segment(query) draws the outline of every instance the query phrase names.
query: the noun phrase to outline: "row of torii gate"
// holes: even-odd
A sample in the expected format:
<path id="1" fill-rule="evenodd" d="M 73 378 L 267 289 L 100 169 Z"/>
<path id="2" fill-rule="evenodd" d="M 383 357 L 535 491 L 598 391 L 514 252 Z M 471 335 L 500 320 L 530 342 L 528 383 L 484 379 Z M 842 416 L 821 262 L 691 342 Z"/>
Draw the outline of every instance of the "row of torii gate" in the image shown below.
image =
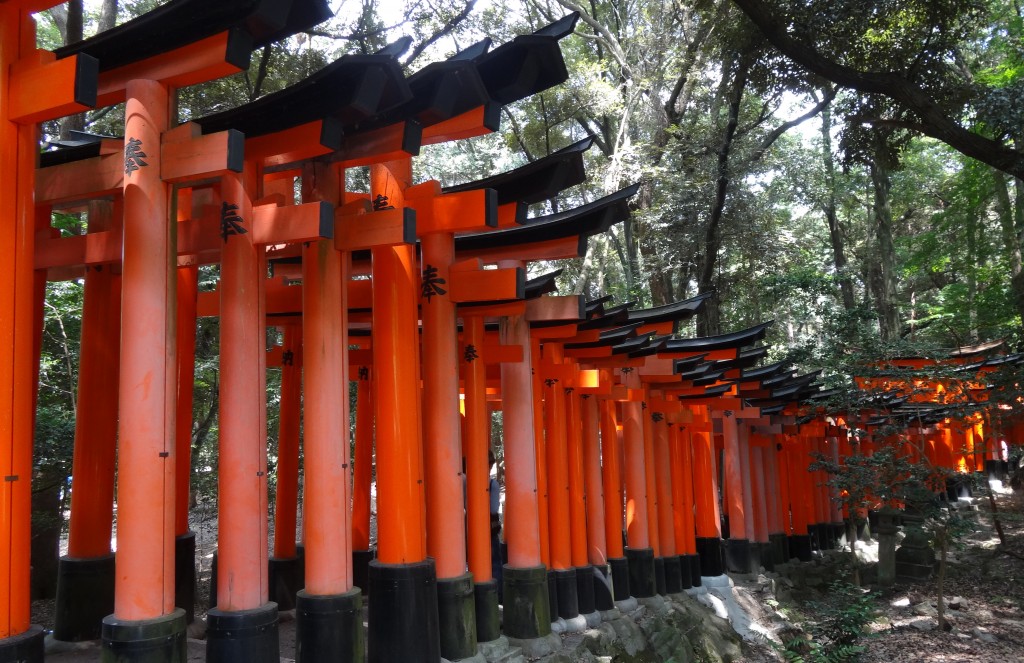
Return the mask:
<path id="1" fill-rule="evenodd" d="M 527 207 L 582 181 L 587 139 L 505 174 L 445 189 L 433 180 L 414 185 L 412 163 L 420 147 L 494 132 L 502 106 L 557 85 L 568 77 L 557 43 L 574 29 L 574 14 L 496 48 L 486 41 L 404 78 L 396 62 L 402 42 L 371 55 L 344 56 L 308 79 L 251 104 L 179 125 L 171 111 L 174 90 L 244 69 L 253 48 L 312 27 L 330 15 L 323 0 L 173 0 L 141 18 L 55 53 L 37 50 L 30 13 L 55 4 L 44 0 L 0 1 L 0 160 L 0 211 L 6 270 L 0 285 L 0 361 L 3 482 L 0 530 L 0 660 L 43 660 L 42 630 L 30 624 L 29 559 L 33 410 L 45 281 L 81 277 L 85 285 L 68 556 L 60 560 L 55 638 L 101 640 L 106 661 L 185 661 L 185 625 L 194 617 L 196 539 L 187 522 L 196 317 L 220 317 L 218 548 L 207 631 L 208 660 L 276 662 L 278 608 L 297 610 L 297 661 L 364 660 L 362 598 L 369 595 L 366 655 L 373 661 L 460 660 L 478 656 L 478 644 L 505 636 L 537 655 L 559 646 L 550 626 L 559 619 L 580 627 L 618 602 L 684 591 L 728 570 L 746 572 L 835 544 L 844 517 L 819 477 L 807 471 L 810 451 L 844 454 L 850 426 L 821 417 L 816 374 L 796 376 L 784 362 L 758 367 L 767 324 L 713 338 L 673 339 L 677 323 L 697 314 L 706 296 L 646 310 L 553 294 L 555 273 L 526 280 L 528 263 L 580 256 L 589 237 L 626 218 L 634 186 L 568 211 L 527 219 Z M 501 620 L 491 558 L 487 452 L 492 409 L 502 410 L 507 547 Z M 126 101 L 124 138 L 80 136 L 39 157 L 38 122 Z M 282 370 L 273 549 L 268 534 L 265 372 L 269 366 Z M 88 234 L 61 237 L 49 221 L 55 209 L 86 214 Z M 378 546 L 370 550 L 370 458 L 376 459 Z M 349 379 L 357 384 L 355 459 L 348 458 Z M 369 166 L 369 192 L 347 191 L 345 170 Z M 218 290 L 198 293 L 199 265 L 220 265 Z M 303 465 L 302 526 L 298 528 L 300 420 Z M 267 349 L 266 327 L 283 329 L 283 345 Z M 111 549 L 116 467 L 117 553 Z"/>

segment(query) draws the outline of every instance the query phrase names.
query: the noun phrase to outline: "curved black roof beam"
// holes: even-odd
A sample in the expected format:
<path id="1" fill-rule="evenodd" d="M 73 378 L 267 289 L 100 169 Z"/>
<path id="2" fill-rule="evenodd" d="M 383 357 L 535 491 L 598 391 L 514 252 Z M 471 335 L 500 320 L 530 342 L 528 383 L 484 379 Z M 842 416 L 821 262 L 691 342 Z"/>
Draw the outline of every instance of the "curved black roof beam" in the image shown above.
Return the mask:
<path id="1" fill-rule="evenodd" d="M 628 200 L 638 191 L 639 183 L 604 197 L 596 201 L 571 210 L 529 220 L 526 224 L 518 227 L 458 236 L 455 241 L 457 251 L 481 251 L 567 238 L 577 236 L 584 248 L 587 237 L 605 231 L 612 225 L 619 222 L 629 215 Z"/>
<path id="2" fill-rule="evenodd" d="M 588 137 L 551 154 L 510 171 L 485 178 L 444 188 L 445 193 L 488 188 L 495 189 L 498 193 L 498 205 L 515 202 L 533 204 L 554 197 L 557 193 L 585 181 L 583 155 L 592 145 L 594 141 L 592 137 Z M 525 215 L 525 207 L 521 211 Z"/>
<path id="3" fill-rule="evenodd" d="M 736 358 L 730 359 L 718 360 L 714 362 L 714 367 L 726 370 L 742 369 L 752 367 L 762 358 L 768 353 L 768 346 L 758 346 L 753 348 L 741 350 Z"/>
<path id="4" fill-rule="evenodd" d="M 557 290 L 556 278 L 563 273 L 563 269 L 558 269 L 530 279 L 525 282 L 525 299 L 530 299 L 554 292 Z"/>
<path id="5" fill-rule="evenodd" d="M 379 54 L 367 55 L 345 55 L 293 85 L 244 105 L 194 120 L 206 134 L 232 129 L 240 130 L 248 137 L 264 135 L 327 118 L 335 118 L 336 143 L 340 145 L 342 126 L 374 115 L 385 108 L 408 101 L 412 94 L 394 57 L 390 54 Z"/>
<path id="6" fill-rule="evenodd" d="M 730 384 L 725 384 L 706 388 L 703 394 L 680 395 L 676 397 L 681 401 L 702 399 L 720 396 L 731 389 L 732 385 Z"/>
<path id="7" fill-rule="evenodd" d="M 594 317 L 582 322 L 578 326 L 578 330 L 585 330 L 604 329 L 623 325 L 629 322 L 628 312 L 630 307 L 636 302 L 629 302 L 624 304 L 619 305 L 606 309 L 603 315 Z"/>
<path id="8" fill-rule="evenodd" d="M 248 47 L 244 56 L 246 63 L 252 49 L 283 37 L 306 30 L 329 18 L 332 14 L 325 0 L 173 0 L 134 19 L 82 41 L 57 49 L 55 53 L 58 59 L 84 52 L 98 59 L 100 72 L 106 71 L 161 54 L 228 30 L 236 29 L 247 35 Z"/>
<path id="9" fill-rule="evenodd" d="M 758 380 L 764 378 L 770 378 L 789 367 L 791 363 L 789 360 L 782 360 L 782 361 L 756 368 L 744 369 L 741 373 L 741 380 Z"/>
<path id="10" fill-rule="evenodd" d="M 705 363 L 706 353 L 689 357 L 674 360 L 673 365 L 673 373 L 680 374 L 693 370 L 700 365 Z"/>
<path id="11" fill-rule="evenodd" d="M 628 318 L 631 322 L 638 321 L 648 324 L 671 322 L 688 319 L 700 311 L 707 299 L 711 297 L 711 293 L 704 293 L 691 298 L 656 307 L 629 311 Z"/>
<path id="12" fill-rule="evenodd" d="M 604 305 L 613 299 L 613 295 L 606 295 L 595 299 L 586 301 L 585 305 L 588 317 L 591 316 L 602 316 L 605 312 Z"/>
<path id="13" fill-rule="evenodd" d="M 652 341 L 655 335 L 652 331 L 634 337 L 612 346 L 612 355 L 625 354 L 629 354 L 640 350 L 647 347 Z"/>
<path id="14" fill-rule="evenodd" d="M 578 14 L 573 13 L 540 29 L 531 35 L 521 35 L 511 41 L 485 53 L 475 60 L 490 97 L 499 104 L 509 104 L 560 84 L 569 77 L 558 43 L 561 38 L 571 33 L 578 18 Z"/>
<path id="15" fill-rule="evenodd" d="M 565 343 L 565 349 L 584 349 L 602 347 L 615 346 L 624 342 L 637 336 L 636 331 L 640 324 L 634 324 L 601 331 L 597 340 L 591 341 Z"/>
<path id="16" fill-rule="evenodd" d="M 690 339 L 675 339 L 667 344 L 666 351 L 673 352 L 700 351 L 709 351 L 742 347 L 764 338 L 768 329 L 774 321 L 768 321 L 744 330 L 716 336 L 694 338 Z"/>
<path id="17" fill-rule="evenodd" d="M 671 339 L 671 335 L 663 335 L 653 337 L 646 346 L 640 349 L 629 352 L 629 358 L 640 358 L 646 356 L 654 355 L 663 350 L 667 341 Z"/>

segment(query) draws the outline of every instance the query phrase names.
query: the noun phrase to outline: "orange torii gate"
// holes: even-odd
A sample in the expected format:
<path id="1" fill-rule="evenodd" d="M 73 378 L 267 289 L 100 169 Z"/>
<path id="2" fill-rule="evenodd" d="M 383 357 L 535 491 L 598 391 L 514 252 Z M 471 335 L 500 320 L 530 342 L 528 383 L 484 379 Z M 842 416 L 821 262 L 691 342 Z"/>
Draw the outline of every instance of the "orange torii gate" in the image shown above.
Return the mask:
<path id="1" fill-rule="evenodd" d="M 57 60 L 52 53 L 36 49 L 35 24 L 30 14 L 56 4 L 39 0 L 8 0 L 0 3 L 0 143 L 3 147 L 0 168 L 4 175 L 0 190 L 0 251 L 9 270 L 0 281 L 0 322 L 6 350 L 0 358 L 0 380 L 3 384 L 0 417 L 0 475 L 4 479 L 0 493 L 0 572 L 6 580 L 0 589 L 0 657 L 12 660 L 41 661 L 43 656 L 43 629 L 30 623 L 30 595 L 31 485 L 35 395 L 43 288 L 33 268 L 34 239 L 39 226 L 32 199 L 38 151 L 38 123 L 84 110 L 96 104 L 98 62 L 88 54 Z"/>

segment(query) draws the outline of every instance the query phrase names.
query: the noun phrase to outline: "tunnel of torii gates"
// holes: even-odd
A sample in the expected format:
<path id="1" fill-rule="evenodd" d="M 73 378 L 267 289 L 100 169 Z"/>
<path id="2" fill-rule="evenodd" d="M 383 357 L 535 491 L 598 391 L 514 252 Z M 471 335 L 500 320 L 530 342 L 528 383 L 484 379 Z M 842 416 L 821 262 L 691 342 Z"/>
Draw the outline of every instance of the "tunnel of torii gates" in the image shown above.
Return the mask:
<path id="1" fill-rule="evenodd" d="M 912 428 L 937 465 L 974 469 L 999 458 L 983 442 L 1011 424 L 984 410 L 984 372 L 1020 358 L 964 353 L 959 360 L 979 413 L 955 422 L 946 417 L 943 398 L 901 397 L 899 383 L 846 417 L 825 417 L 817 374 L 797 375 L 785 361 L 759 367 L 768 323 L 716 337 L 674 339 L 678 323 L 698 313 L 707 295 L 651 309 L 554 294 L 556 272 L 526 280 L 528 263 L 581 256 L 590 237 L 625 219 L 635 185 L 575 209 L 529 218 L 527 208 L 583 181 L 586 139 L 513 171 L 453 187 L 413 180 L 412 161 L 422 147 L 493 132 L 503 106 L 559 84 L 568 77 L 557 42 L 575 28 L 575 14 L 493 49 L 486 40 L 405 78 L 395 58 L 409 45 L 403 40 L 371 55 L 346 55 L 296 85 L 241 107 L 179 124 L 172 110 L 173 90 L 242 71 L 255 48 L 309 28 L 330 16 L 324 0 L 174 0 L 133 21 L 54 53 L 37 49 L 31 13 L 53 5 L 52 0 L 0 0 L 0 242 L 7 267 L 0 282 L 2 481 L 0 507 L 0 660 L 43 661 L 43 631 L 30 623 L 30 491 L 34 413 L 46 281 L 83 279 L 84 297 L 68 555 L 60 559 L 55 639 L 102 639 L 104 661 L 185 661 L 185 632 L 195 604 L 195 536 L 187 523 L 196 317 L 218 316 L 220 328 L 218 544 L 207 631 L 207 658 L 212 661 L 277 661 L 277 611 L 295 609 L 297 661 L 452 661 L 478 657 L 478 645 L 505 637 L 536 656 L 559 646 L 551 624 L 581 629 L 624 602 L 684 591 L 731 571 L 746 572 L 838 544 L 844 519 L 822 478 L 807 470 L 811 451 L 847 455 L 854 427 L 870 432 L 863 449 L 899 440 L 869 437 L 873 428 L 929 406 L 929 429 Z M 488 455 L 491 411 L 502 411 L 505 497 L 502 620 L 491 565 Z M 126 101 L 124 137 L 77 135 L 39 156 L 39 122 Z M 269 545 L 265 371 L 272 366 L 282 373 L 273 547 Z M 50 224 L 54 210 L 85 215 L 88 233 L 64 237 Z M 346 169 L 369 167 L 369 193 L 346 190 Z M 198 267 L 220 265 L 218 290 L 198 293 Z M 355 459 L 349 458 L 349 380 L 356 384 Z M 370 485 L 376 467 L 378 541 L 370 546 Z M 283 345 L 266 348 L 267 326 L 283 330 Z M 298 522 L 300 422 L 303 465 L 301 527 Z M 112 550 L 115 475 L 117 491 L 116 554 Z M 366 635 L 361 621 L 363 597 L 369 597 Z"/>

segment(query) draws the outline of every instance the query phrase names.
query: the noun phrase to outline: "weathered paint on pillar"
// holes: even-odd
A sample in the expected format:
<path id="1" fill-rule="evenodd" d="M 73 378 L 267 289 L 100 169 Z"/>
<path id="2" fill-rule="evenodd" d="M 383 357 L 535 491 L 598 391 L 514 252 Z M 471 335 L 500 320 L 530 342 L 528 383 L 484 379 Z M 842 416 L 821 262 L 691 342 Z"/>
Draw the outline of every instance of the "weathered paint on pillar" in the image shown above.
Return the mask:
<path id="1" fill-rule="evenodd" d="M 656 486 L 658 496 L 657 523 L 662 556 L 667 557 L 677 555 L 681 551 L 677 550 L 674 522 L 674 513 L 677 507 L 673 502 L 672 464 L 670 450 L 670 435 L 669 426 L 662 412 L 652 412 L 654 435 L 654 454 Z"/>
<path id="2" fill-rule="evenodd" d="M 601 413 L 602 473 L 604 496 L 605 529 L 604 534 L 608 557 L 618 559 L 623 557 L 623 503 L 620 456 L 620 443 L 616 418 L 616 402 L 609 400 L 604 400 L 600 402 Z"/>
<path id="3" fill-rule="evenodd" d="M 352 545 L 354 550 L 368 551 L 370 547 L 370 513 L 372 469 L 373 465 L 374 413 L 372 379 L 372 367 L 362 366 L 357 371 L 357 391 L 355 437 L 355 463 L 353 485 Z"/>
<path id="4" fill-rule="evenodd" d="M 175 335 L 176 231 L 168 216 L 168 187 L 160 178 L 160 134 L 168 128 L 169 91 L 162 84 L 147 80 L 132 80 L 126 84 L 124 206 L 123 234 L 120 401 L 118 456 L 118 529 L 116 558 L 115 617 L 120 620 L 146 620 L 169 614 L 174 608 L 174 530 L 176 379 Z"/>
<path id="5" fill-rule="evenodd" d="M 749 539 L 751 532 L 748 532 L 747 525 L 748 516 L 744 498 L 743 464 L 742 457 L 743 451 L 739 436 L 737 419 L 732 411 L 724 411 L 722 418 L 723 437 L 725 446 L 725 479 L 727 486 L 726 496 L 727 512 L 729 519 L 729 531 L 731 539 Z"/>
<path id="6" fill-rule="evenodd" d="M 650 540 L 648 528 L 648 513 L 644 446 L 643 421 L 644 413 L 640 401 L 623 402 L 623 438 L 625 457 L 626 505 L 626 526 L 628 546 L 632 549 L 641 549 L 650 547 Z M 639 378 L 630 370 L 624 370 L 623 383 L 632 388 L 639 386 Z"/>
<path id="7" fill-rule="evenodd" d="M 409 245 L 372 248 L 373 310 L 373 353 L 376 393 L 374 397 L 376 432 L 378 531 L 378 560 L 385 564 L 409 564 L 426 560 L 425 501 L 422 444 L 420 384 L 418 305 L 420 282 L 414 247 Z M 390 206 L 400 208 L 404 207 L 404 190 L 412 183 L 411 159 L 404 159 L 371 166 L 371 195 Z"/>
<path id="8" fill-rule="evenodd" d="M 265 411 L 265 322 L 262 292 L 266 270 L 264 250 L 252 243 L 252 207 L 240 174 L 230 173 L 222 178 L 221 229 L 224 242 L 221 261 L 220 372 L 219 426 L 220 430 L 218 485 L 218 551 L 217 608 L 223 611 L 237 611 L 257 608 L 268 601 L 267 477 Z"/>
<path id="9" fill-rule="evenodd" d="M 423 426 L 425 443 L 423 451 L 426 479 L 427 554 L 435 559 L 438 579 L 459 577 L 467 571 L 461 440 L 460 436 L 458 350 L 455 304 L 450 297 L 450 267 L 454 260 L 454 234 L 446 232 L 429 233 L 421 238 L 422 270 L 420 309 L 423 321 Z"/>
<path id="10" fill-rule="evenodd" d="M 586 501 L 585 499 L 587 527 L 587 559 L 591 565 L 602 566 L 607 563 L 607 545 L 605 539 L 605 498 L 602 484 L 601 451 L 599 439 L 600 425 L 599 403 L 596 397 L 589 395 L 581 395 L 583 459 Z"/>
<path id="11" fill-rule="evenodd" d="M 464 351 L 461 361 L 465 385 L 465 434 L 463 446 L 466 464 L 468 556 L 469 569 L 476 583 L 484 583 L 493 579 L 491 557 L 489 471 L 488 460 L 490 415 L 486 398 L 486 367 L 484 353 L 485 330 L 483 317 L 467 315 L 464 319 Z"/>
<path id="12" fill-rule="evenodd" d="M 557 379 L 547 378 L 545 382 L 544 398 L 545 429 L 547 449 L 548 516 L 550 549 L 550 567 L 554 569 L 569 569 L 572 565 L 570 532 L 568 458 L 565 413 L 566 406 L 564 386 Z M 546 343 L 543 348 L 544 359 L 549 363 L 561 364 L 563 355 L 558 343 Z"/>
<path id="13" fill-rule="evenodd" d="M 302 325 L 289 325 L 284 328 L 282 349 L 281 385 L 279 417 L 278 450 L 274 523 L 274 558 L 287 559 L 296 557 L 297 516 L 299 465 L 299 438 L 301 415 L 302 355 Z"/>

